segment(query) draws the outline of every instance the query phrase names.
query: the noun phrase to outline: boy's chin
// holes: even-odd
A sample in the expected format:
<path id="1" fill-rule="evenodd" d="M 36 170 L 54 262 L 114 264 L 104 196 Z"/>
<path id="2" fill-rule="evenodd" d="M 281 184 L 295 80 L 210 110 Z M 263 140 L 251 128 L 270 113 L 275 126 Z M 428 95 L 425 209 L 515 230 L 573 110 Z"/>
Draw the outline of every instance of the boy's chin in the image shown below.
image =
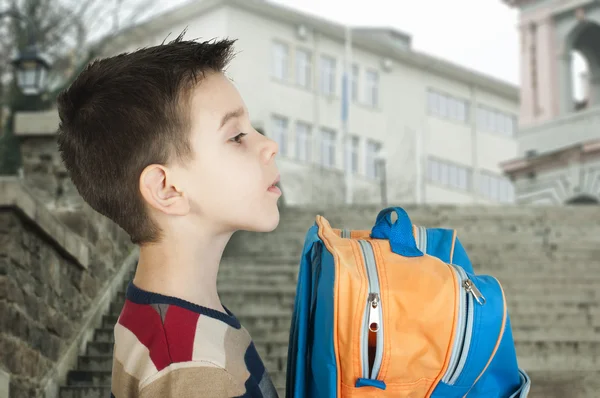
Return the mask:
<path id="1" fill-rule="evenodd" d="M 247 224 L 242 230 L 253 232 L 271 232 L 275 230 L 279 224 L 280 219 L 279 212 L 275 214 L 269 215 L 269 218 L 266 217 Z"/>

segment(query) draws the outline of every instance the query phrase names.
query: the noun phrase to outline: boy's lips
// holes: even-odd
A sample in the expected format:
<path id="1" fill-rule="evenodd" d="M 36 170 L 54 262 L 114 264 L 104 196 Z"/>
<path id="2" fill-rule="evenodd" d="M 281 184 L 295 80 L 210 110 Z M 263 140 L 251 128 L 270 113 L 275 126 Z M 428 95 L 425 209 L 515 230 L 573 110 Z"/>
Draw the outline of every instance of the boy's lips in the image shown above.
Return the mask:
<path id="1" fill-rule="evenodd" d="M 273 182 L 271 186 L 268 187 L 267 191 L 280 195 L 282 194 L 281 190 L 275 185 L 280 182 L 280 175 L 278 174 Z"/>

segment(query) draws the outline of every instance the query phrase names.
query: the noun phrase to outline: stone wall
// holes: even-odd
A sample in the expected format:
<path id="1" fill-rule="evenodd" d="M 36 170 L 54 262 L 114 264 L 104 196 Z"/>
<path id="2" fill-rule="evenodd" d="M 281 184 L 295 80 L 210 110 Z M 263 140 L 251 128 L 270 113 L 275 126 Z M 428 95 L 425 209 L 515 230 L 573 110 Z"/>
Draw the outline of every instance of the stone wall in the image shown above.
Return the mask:
<path id="1" fill-rule="evenodd" d="M 76 210 L 65 208 L 51 212 L 43 202 L 53 195 L 49 192 L 41 190 L 34 192 L 20 178 L 0 178 L 0 354 L 0 369 L 8 373 L 10 381 L 10 398 L 23 398 L 56 396 L 57 388 L 76 361 L 79 348 L 84 346 L 83 329 L 97 310 L 98 300 L 105 292 L 126 259 L 135 250 L 127 235 L 113 223 L 82 204 Z"/>
<path id="2" fill-rule="evenodd" d="M 23 166 L 24 182 L 33 193 L 50 209 L 80 209 L 86 206 L 70 180 L 66 169 L 61 161 L 57 146 L 55 133 L 58 126 L 55 111 L 51 112 L 25 113 L 17 114 L 15 124 L 15 134 L 19 137 Z"/>

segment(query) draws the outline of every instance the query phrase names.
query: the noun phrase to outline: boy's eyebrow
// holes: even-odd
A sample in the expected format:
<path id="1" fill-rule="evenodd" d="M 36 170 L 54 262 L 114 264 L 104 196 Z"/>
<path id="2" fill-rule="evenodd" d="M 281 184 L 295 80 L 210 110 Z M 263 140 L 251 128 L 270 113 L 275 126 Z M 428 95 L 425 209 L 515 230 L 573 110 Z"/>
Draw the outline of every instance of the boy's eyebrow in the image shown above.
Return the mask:
<path id="1" fill-rule="evenodd" d="M 243 107 L 241 107 L 233 111 L 231 111 L 227 113 L 222 117 L 219 129 L 220 129 L 230 120 L 234 118 L 238 118 L 242 116 L 245 112 Z"/>

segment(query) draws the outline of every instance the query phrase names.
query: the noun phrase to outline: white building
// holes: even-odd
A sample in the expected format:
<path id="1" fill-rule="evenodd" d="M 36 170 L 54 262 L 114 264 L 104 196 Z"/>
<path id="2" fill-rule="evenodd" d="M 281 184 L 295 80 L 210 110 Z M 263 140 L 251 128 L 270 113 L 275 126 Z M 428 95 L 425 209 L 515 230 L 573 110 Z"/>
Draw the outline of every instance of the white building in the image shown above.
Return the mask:
<path id="1" fill-rule="evenodd" d="M 349 118 L 353 202 L 381 202 L 380 177 L 382 169 L 375 166 L 378 152 L 385 147 L 387 203 L 425 202 L 430 203 L 488 203 L 513 201 L 512 184 L 503 178 L 499 163 L 517 156 L 517 145 L 514 138 L 518 108 L 518 88 L 437 58 L 411 50 L 411 37 L 397 30 L 381 28 L 357 28 L 352 30 L 352 58 Z M 245 99 L 254 125 L 279 142 L 280 152 L 278 163 L 282 176 L 281 186 L 286 204 L 325 203 L 344 203 L 344 163 L 341 109 L 345 27 L 337 23 L 261 0 L 200 0 L 189 3 L 119 35 L 107 50 L 107 55 L 160 43 L 174 37 L 187 28 L 186 38 L 235 38 L 238 53 L 228 71 Z"/>

